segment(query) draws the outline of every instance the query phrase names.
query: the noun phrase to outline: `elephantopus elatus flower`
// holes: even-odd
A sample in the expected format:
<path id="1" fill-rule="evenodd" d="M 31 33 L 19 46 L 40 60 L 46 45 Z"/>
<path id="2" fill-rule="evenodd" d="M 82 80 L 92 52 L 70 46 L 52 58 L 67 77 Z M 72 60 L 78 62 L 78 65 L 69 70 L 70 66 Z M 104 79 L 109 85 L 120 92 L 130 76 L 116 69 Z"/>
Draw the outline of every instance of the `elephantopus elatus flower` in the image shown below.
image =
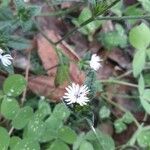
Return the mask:
<path id="1" fill-rule="evenodd" d="M 12 59 L 13 59 L 11 55 L 9 54 L 3 54 L 4 52 L 1 48 L 0 51 L 0 60 L 3 65 L 7 67 L 8 66 L 12 64 Z"/>
<path id="2" fill-rule="evenodd" d="M 72 83 L 72 84 L 67 87 L 66 86 L 66 91 L 67 91 L 64 95 L 63 97 L 64 99 L 67 103 L 68 104 L 78 103 L 79 105 L 84 106 L 82 105 L 87 105 L 87 103 L 89 100 L 89 98 L 87 96 L 89 92 L 89 90 L 87 86 L 85 85 L 81 85 L 81 86 L 78 84 Z"/>
<path id="3" fill-rule="evenodd" d="M 94 53 L 91 57 L 90 64 L 91 69 L 95 70 L 96 71 L 101 67 L 102 67 L 101 63 L 99 62 L 103 61 L 100 57 L 95 54 Z"/>

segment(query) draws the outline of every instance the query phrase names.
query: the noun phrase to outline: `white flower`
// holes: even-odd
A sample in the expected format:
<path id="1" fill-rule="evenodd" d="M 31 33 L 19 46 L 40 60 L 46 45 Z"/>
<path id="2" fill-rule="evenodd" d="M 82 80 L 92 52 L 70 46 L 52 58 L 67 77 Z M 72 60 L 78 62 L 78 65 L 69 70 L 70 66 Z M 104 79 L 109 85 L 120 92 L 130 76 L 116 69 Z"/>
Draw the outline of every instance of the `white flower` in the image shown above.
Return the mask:
<path id="1" fill-rule="evenodd" d="M 77 103 L 82 106 L 87 104 L 87 103 L 89 100 L 87 96 L 87 95 L 89 92 L 89 90 L 87 86 L 85 85 L 80 86 L 79 84 L 71 83 L 73 84 L 69 86 L 66 88 L 66 92 L 67 91 L 63 97 L 67 103 L 68 104 Z"/>
<path id="2" fill-rule="evenodd" d="M 25 4 L 26 3 L 30 2 L 30 0 L 24 0 Z"/>
<path id="3" fill-rule="evenodd" d="M 3 65 L 6 66 L 11 65 L 12 61 L 11 60 L 13 59 L 11 55 L 9 54 L 1 55 L 4 53 L 2 49 L 0 49 L 0 59 Z"/>
<path id="4" fill-rule="evenodd" d="M 97 71 L 100 67 L 102 67 L 100 63 L 102 61 L 103 61 L 100 57 L 95 54 L 93 54 L 90 61 L 90 66 L 93 70 Z"/>

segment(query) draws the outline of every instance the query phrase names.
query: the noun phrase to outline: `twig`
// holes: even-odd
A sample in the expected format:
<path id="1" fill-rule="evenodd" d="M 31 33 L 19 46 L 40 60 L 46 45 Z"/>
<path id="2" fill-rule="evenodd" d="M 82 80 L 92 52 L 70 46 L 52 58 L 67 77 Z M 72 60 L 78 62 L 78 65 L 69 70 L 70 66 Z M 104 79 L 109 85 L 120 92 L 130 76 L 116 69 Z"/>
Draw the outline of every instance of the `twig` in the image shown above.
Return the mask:
<path id="1" fill-rule="evenodd" d="M 29 70 L 30 68 L 30 62 L 31 54 L 31 50 L 30 52 L 29 50 L 27 59 L 28 61 L 25 72 L 25 78 L 28 83 Z M 21 104 L 23 105 L 26 99 L 27 88 L 27 86 L 23 92 L 21 100 Z"/>
<path id="2" fill-rule="evenodd" d="M 14 130 L 14 126 L 13 128 L 12 126 L 8 133 L 10 136 Z"/>

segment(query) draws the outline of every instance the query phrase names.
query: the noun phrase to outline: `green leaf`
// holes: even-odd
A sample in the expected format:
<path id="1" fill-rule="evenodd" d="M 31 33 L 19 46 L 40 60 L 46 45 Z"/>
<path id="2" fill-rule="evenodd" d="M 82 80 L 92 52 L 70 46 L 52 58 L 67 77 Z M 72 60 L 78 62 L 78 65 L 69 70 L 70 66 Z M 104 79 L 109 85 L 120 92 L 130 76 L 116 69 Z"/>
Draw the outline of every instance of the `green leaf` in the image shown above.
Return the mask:
<path id="1" fill-rule="evenodd" d="M 126 124 L 121 120 L 123 119 L 117 119 L 114 123 L 114 125 L 116 133 L 120 133 L 127 129 L 127 128 Z"/>
<path id="2" fill-rule="evenodd" d="M 12 120 L 16 115 L 20 108 L 18 102 L 17 103 L 16 99 L 7 97 L 6 96 L 2 102 L 1 107 L 1 114 L 7 119 L 8 119 Z"/>
<path id="3" fill-rule="evenodd" d="M 25 7 L 25 4 L 24 0 L 14 0 L 14 3 L 17 9 L 21 9 Z"/>
<path id="4" fill-rule="evenodd" d="M 26 81 L 25 79 L 22 75 L 16 74 L 12 75 L 10 75 L 4 82 L 3 87 L 4 93 L 8 95 L 9 96 L 14 96 L 14 97 L 18 96 L 22 93 L 26 86 Z"/>
<path id="5" fill-rule="evenodd" d="M 7 46 L 13 48 L 14 49 L 21 50 L 28 49 L 32 47 L 31 43 L 32 42 L 24 38 L 17 36 L 10 36 L 8 42 L 7 41 Z"/>
<path id="6" fill-rule="evenodd" d="M 107 150 L 115 150 L 115 145 L 113 139 L 108 135 L 104 133 L 97 129 L 95 134 L 93 131 L 88 132 L 86 135 L 85 139 L 86 139 L 91 142 L 94 148 L 94 150 L 102 150 L 100 149 L 104 150 L 102 149 Z M 96 137 L 95 135 L 96 133 Z"/>
<path id="7" fill-rule="evenodd" d="M 24 139 L 18 142 L 12 150 L 40 150 L 40 146 L 39 143 L 29 138 L 25 139 Z"/>
<path id="8" fill-rule="evenodd" d="M 58 130 L 58 137 L 65 142 L 69 144 L 73 144 L 75 141 L 77 137 L 77 135 L 74 130 L 73 130 L 70 128 L 66 126 L 63 127 Z"/>
<path id="9" fill-rule="evenodd" d="M 43 120 L 43 119 L 51 114 L 51 108 L 49 104 L 50 103 L 48 103 L 44 100 L 40 100 L 38 104 L 38 109 L 35 113 L 35 115 L 40 119 L 38 120 Z"/>
<path id="10" fill-rule="evenodd" d="M 81 24 L 87 20 L 92 17 L 92 13 L 90 9 L 87 7 L 85 7 L 81 12 L 78 18 L 73 20 L 72 22 L 77 26 L 81 26 L 79 25 Z M 79 31 L 84 34 L 87 35 L 91 34 L 91 35 L 100 27 L 101 23 L 101 21 L 93 21 L 89 23 L 85 26 L 83 27 L 79 30 Z"/>
<path id="11" fill-rule="evenodd" d="M 118 46 L 122 48 L 124 48 L 127 44 L 127 36 L 124 29 L 120 24 L 116 24 L 115 26 L 115 30 L 113 31 L 108 32 L 104 33 L 100 33 L 98 37 L 98 39 L 108 50 L 114 48 L 114 47 L 118 47 Z"/>
<path id="12" fill-rule="evenodd" d="M 137 139 L 138 144 L 142 147 L 145 148 L 150 146 L 150 130 L 144 130 L 139 133 L 141 134 L 138 134 Z"/>
<path id="13" fill-rule="evenodd" d="M 10 138 L 8 133 L 6 129 L 2 127 L 0 127 L 0 150 L 7 150 L 9 145 Z"/>
<path id="14" fill-rule="evenodd" d="M 45 129 L 42 135 L 41 136 L 40 141 L 43 142 L 47 142 L 57 138 L 58 129 L 62 127 L 63 125 L 63 124 L 62 120 L 59 119 L 52 115 L 45 121 Z"/>
<path id="15" fill-rule="evenodd" d="M 93 146 L 90 142 L 86 141 L 83 141 L 80 146 L 79 150 L 94 150 Z"/>
<path id="16" fill-rule="evenodd" d="M 145 87 L 145 85 L 144 80 L 142 75 L 140 75 L 140 77 L 138 81 L 138 90 L 141 96 L 143 94 Z"/>
<path id="17" fill-rule="evenodd" d="M 150 114 L 150 89 L 146 89 L 146 91 L 145 89 L 143 93 L 140 97 L 140 100 L 143 107 L 148 114 Z"/>
<path id="18" fill-rule="evenodd" d="M 81 133 L 81 134 L 77 136 L 79 137 L 77 137 L 75 142 L 73 144 L 73 150 L 78 150 L 81 144 L 84 140 L 85 136 L 85 133 Z"/>
<path id="19" fill-rule="evenodd" d="M 150 30 L 146 24 L 142 23 L 141 24 L 131 29 L 130 33 L 129 34 L 129 40 L 132 46 L 139 50 L 145 49 L 149 46 L 150 42 Z"/>
<path id="20" fill-rule="evenodd" d="M 55 85 L 57 86 L 63 84 L 64 82 L 69 80 L 69 67 L 70 66 L 66 65 L 63 64 L 59 66 L 58 65 L 57 72 L 55 80 Z"/>
<path id="21" fill-rule="evenodd" d="M 138 50 L 135 54 L 134 56 L 132 66 L 133 64 L 133 73 L 134 77 L 137 77 L 142 71 L 145 65 L 146 53 L 146 51 L 144 50 Z"/>
<path id="22" fill-rule="evenodd" d="M 109 117 L 111 112 L 110 111 L 108 107 L 104 106 L 100 109 L 99 114 L 100 118 L 103 119 L 108 118 Z"/>
<path id="23" fill-rule="evenodd" d="M 127 112 L 123 115 L 122 120 L 123 122 L 127 124 L 129 124 L 133 122 L 133 115 L 129 112 Z"/>
<path id="24" fill-rule="evenodd" d="M 141 3 L 143 7 L 146 11 L 150 12 L 150 1 L 148 0 L 138 0 L 140 3 L 141 1 Z"/>
<path id="25" fill-rule="evenodd" d="M 65 120 L 69 117 L 70 113 L 69 109 L 62 103 L 60 103 L 56 105 L 53 112 L 53 116 L 61 120 Z"/>
<path id="26" fill-rule="evenodd" d="M 16 136 L 12 136 L 10 140 L 10 142 L 9 146 L 11 150 L 14 148 L 16 144 L 17 144 L 22 140 L 20 138 Z"/>
<path id="27" fill-rule="evenodd" d="M 46 127 L 45 123 L 37 117 L 35 116 L 32 117 L 34 118 L 31 118 L 27 126 L 27 128 L 24 136 L 30 138 L 34 139 L 32 140 L 40 141 L 41 136 L 43 135 Z"/>
<path id="28" fill-rule="evenodd" d="M 18 111 L 18 112 L 15 117 L 12 121 L 12 124 L 15 129 L 21 129 L 25 127 L 28 123 L 32 117 L 33 115 L 33 109 L 31 107 L 27 106 L 22 108 Z"/>
<path id="29" fill-rule="evenodd" d="M 68 146 L 63 142 L 59 140 L 55 140 L 50 146 L 47 150 L 60 150 L 61 147 L 61 150 L 70 150 Z"/>

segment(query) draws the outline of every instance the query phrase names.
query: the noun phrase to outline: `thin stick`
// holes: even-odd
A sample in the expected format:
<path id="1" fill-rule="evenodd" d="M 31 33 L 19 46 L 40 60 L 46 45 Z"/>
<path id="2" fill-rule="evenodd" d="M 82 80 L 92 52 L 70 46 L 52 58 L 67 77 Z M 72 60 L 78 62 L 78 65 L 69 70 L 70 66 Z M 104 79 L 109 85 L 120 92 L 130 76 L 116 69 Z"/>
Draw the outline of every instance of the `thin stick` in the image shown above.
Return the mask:
<path id="1" fill-rule="evenodd" d="M 28 61 L 25 72 L 25 78 L 28 83 L 29 70 L 30 68 L 30 62 L 31 54 L 31 50 L 30 52 L 29 50 L 27 59 Z M 26 99 L 27 88 L 27 86 L 23 92 L 21 100 L 21 104 L 23 105 Z"/>

